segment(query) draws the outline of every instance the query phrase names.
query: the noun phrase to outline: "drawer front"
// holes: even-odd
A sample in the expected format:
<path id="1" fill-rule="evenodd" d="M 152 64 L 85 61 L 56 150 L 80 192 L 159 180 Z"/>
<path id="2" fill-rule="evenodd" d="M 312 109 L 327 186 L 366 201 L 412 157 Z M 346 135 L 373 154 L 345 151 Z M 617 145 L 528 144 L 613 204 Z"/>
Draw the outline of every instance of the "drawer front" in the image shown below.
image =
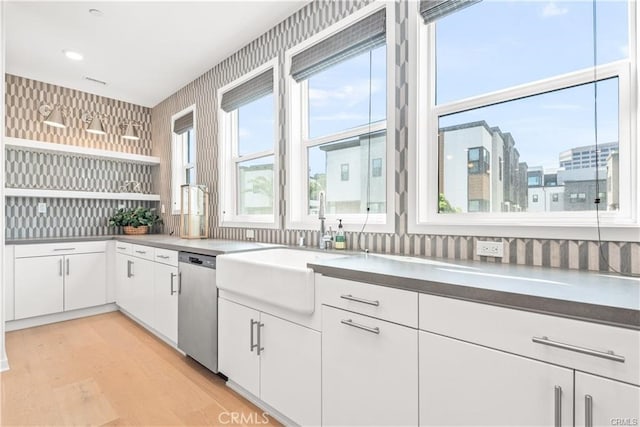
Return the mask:
<path id="1" fill-rule="evenodd" d="M 356 282 L 323 276 L 316 276 L 316 284 L 318 288 L 322 304 L 331 306 L 416 328 L 418 324 L 418 293 L 387 287 Z"/>
<path id="2" fill-rule="evenodd" d="M 115 247 L 116 253 L 120 253 L 128 255 L 131 255 L 133 251 L 132 244 L 118 241 L 115 242 Z"/>
<path id="3" fill-rule="evenodd" d="M 176 251 L 163 249 L 159 248 L 155 248 L 155 261 L 165 264 L 178 267 L 178 252 Z"/>
<path id="4" fill-rule="evenodd" d="M 547 315 L 429 295 L 420 294 L 420 329 L 548 362 L 599 375 L 635 384 L 640 384 L 640 331 L 633 330 Z"/>
<path id="5" fill-rule="evenodd" d="M 23 245 L 15 245 L 15 257 L 20 258 L 58 255 L 66 255 L 80 253 L 85 253 L 106 252 L 106 241 L 97 241 L 95 242 L 80 242 L 58 243 L 45 244 Z"/>
<path id="6" fill-rule="evenodd" d="M 132 244 L 132 256 L 137 257 L 149 260 L 154 261 L 154 255 L 155 251 L 153 247 Z"/>

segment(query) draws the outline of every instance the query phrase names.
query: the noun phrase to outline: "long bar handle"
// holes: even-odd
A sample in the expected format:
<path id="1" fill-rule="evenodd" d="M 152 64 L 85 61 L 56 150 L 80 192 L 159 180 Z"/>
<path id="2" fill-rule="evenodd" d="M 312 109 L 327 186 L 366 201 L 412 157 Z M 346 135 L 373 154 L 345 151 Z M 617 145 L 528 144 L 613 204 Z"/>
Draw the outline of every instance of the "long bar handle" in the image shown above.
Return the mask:
<path id="1" fill-rule="evenodd" d="M 262 339 L 261 328 L 263 328 L 265 323 L 257 322 L 257 355 L 259 356 L 264 349 L 264 347 L 262 347 Z"/>
<path id="2" fill-rule="evenodd" d="M 253 352 L 254 348 L 258 348 L 258 344 L 254 344 L 254 325 L 260 323 L 251 319 L 250 319 L 250 351 Z"/>
<path id="3" fill-rule="evenodd" d="M 623 363 L 625 362 L 625 357 L 620 355 L 615 354 L 612 350 L 606 352 L 573 345 L 551 340 L 546 336 L 541 337 L 533 337 L 532 340 L 535 343 L 546 345 L 567 350 L 589 355 Z"/>
<path id="4" fill-rule="evenodd" d="M 380 329 L 377 327 L 371 327 L 354 322 L 353 321 L 352 319 L 347 319 L 345 320 L 341 320 L 341 323 L 346 325 L 349 326 L 353 327 L 369 332 L 376 334 L 380 334 Z"/>
<path id="5" fill-rule="evenodd" d="M 137 250 L 134 252 L 141 254 L 145 254 L 148 252 L 144 251 Z"/>
<path id="6" fill-rule="evenodd" d="M 173 295 L 177 292 L 175 291 L 174 290 L 174 279 L 176 276 L 176 274 L 175 273 L 171 273 L 170 276 L 171 276 L 170 281 L 170 295 Z"/>
<path id="7" fill-rule="evenodd" d="M 117 246 L 116 248 L 120 250 L 125 250 L 128 248 L 124 247 Z"/>
<path id="8" fill-rule="evenodd" d="M 182 274 L 180 271 L 178 274 L 178 294 L 181 294 L 182 280 Z"/>
<path id="9" fill-rule="evenodd" d="M 64 259 L 60 258 L 59 263 L 59 276 L 63 276 L 63 260 Z"/>
<path id="10" fill-rule="evenodd" d="M 165 259 L 169 259 L 171 257 L 164 255 L 157 255 L 157 258 Z"/>
<path id="11" fill-rule="evenodd" d="M 131 278 L 133 276 L 132 269 L 133 262 L 131 260 L 127 260 L 127 278 Z"/>
<path id="12" fill-rule="evenodd" d="M 561 427 L 562 421 L 562 390 L 561 386 L 556 385 L 554 388 L 554 427 Z"/>
<path id="13" fill-rule="evenodd" d="M 54 252 L 61 251 L 72 251 L 77 249 L 74 247 L 71 248 L 54 248 L 53 250 Z"/>
<path id="14" fill-rule="evenodd" d="M 585 427 L 593 427 L 593 399 L 591 395 L 585 395 Z"/>
<path id="15" fill-rule="evenodd" d="M 369 300 L 356 297 L 353 296 L 349 294 L 345 295 L 341 295 L 340 298 L 351 301 L 358 302 L 364 304 L 375 306 L 379 306 L 380 304 L 378 300 Z"/>
<path id="16" fill-rule="evenodd" d="M 65 256 L 66 260 L 66 275 L 69 276 L 70 272 L 70 259 L 66 257 Z"/>

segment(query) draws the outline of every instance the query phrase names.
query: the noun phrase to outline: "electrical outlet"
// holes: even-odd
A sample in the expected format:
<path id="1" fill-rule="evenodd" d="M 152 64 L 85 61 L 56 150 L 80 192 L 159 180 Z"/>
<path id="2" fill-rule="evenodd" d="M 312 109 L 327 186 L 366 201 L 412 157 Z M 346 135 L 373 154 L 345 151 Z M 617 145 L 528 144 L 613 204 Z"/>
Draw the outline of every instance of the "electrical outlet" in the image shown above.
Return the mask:
<path id="1" fill-rule="evenodd" d="M 254 230 L 248 229 L 247 229 L 245 233 L 245 237 L 248 239 L 253 239 L 255 238 L 255 234 Z"/>
<path id="2" fill-rule="evenodd" d="M 37 212 L 40 214 L 46 214 L 47 210 L 47 205 L 48 204 L 41 202 L 37 204 Z"/>
<path id="3" fill-rule="evenodd" d="M 503 242 L 483 241 L 477 241 L 476 246 L 476 254 L 479 256 L 504 257 L 504 249 Z"/>
<path id="4" fill-rule="evenodd" d="M 161 207 L 161 214 L 165 214 L 165 204 L 162 204 Z"/>

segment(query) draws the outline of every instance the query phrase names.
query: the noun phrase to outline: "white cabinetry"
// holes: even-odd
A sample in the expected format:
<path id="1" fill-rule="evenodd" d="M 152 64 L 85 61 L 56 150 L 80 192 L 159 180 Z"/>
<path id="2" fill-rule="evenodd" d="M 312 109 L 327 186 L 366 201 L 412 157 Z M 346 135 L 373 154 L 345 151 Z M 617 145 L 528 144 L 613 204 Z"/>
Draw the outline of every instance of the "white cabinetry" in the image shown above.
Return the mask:
<path id="1" fill-rule="evenodd" d="M 638 425 L 640 418 L 640 387 L 635 386 L 580 372 L 575 372 L 575 426 L 582 426 Z M 587 422 L 589 418 L 591 425 Z"/>
<path id="2" fill-rule="evenodd" d="M 552 426 L 557 416 L 560 423 L 555 425 L 571 426 L 573 417 L 573 370 L 568 369 L 421 331 L 419 341 L 420 367 L 420 424 L 425 426 L 468 425 L 514 426 L 521 425 Z"/>
<path id="3" fill-rule="evenodd" d="M 4 320 L 9 321 L 14 320 L 14 245 L 6 245 L 4 253 L 4 270 L 2 273 L 4 276 Z"/>
<path id="4" fill-rule="evenodd" d="M 175 345 L 177 341 L 178 317 L 178 252 L 139 245 L 134 245 L 118 241 L 115 246 L 116 292 L 116 302 L 119 307 L 152 331 Z"/>
<path id="5" fill-rule="evenodd" d="M 15 320 L 106 304 L 106 265 L 105 242 L 77 242 L 72 244 L 21 245 L 15 248 L 14 273 L 14 294 Z"/>
<path id="6" fill-rule="evenodd" d="M 319 332 L 219 297 L 219 369 L 232 381 L 294 422 L 301 425 L 321 425 L 321 391 L 320 359 L 321 337 Z"/>
<path id="7" fill-rule="evenodd" d="M 322 306 L 322 379 L 323 425 L 418 425 L 418 399 L 417 395 L 418 383 L 418 330 L 377 319 L 334 308 Z"/>

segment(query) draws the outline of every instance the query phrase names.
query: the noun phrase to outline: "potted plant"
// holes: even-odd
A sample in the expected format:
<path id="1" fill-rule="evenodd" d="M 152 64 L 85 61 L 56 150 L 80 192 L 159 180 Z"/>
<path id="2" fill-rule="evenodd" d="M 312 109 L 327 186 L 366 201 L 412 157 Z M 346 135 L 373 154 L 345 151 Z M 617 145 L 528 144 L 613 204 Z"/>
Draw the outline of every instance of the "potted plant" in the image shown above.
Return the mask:
<path id="1" fill-rule="evenodd" d="M 135 208 L 120 208 L 109 220 L 109 226 L 122 226 L 125 234 L 134 235 L 146 234 L 149 232 L 149 228 L 155 224 L 161 222 L 160 218 L 155 212 L 148 208 L 142 207 Z"/>

